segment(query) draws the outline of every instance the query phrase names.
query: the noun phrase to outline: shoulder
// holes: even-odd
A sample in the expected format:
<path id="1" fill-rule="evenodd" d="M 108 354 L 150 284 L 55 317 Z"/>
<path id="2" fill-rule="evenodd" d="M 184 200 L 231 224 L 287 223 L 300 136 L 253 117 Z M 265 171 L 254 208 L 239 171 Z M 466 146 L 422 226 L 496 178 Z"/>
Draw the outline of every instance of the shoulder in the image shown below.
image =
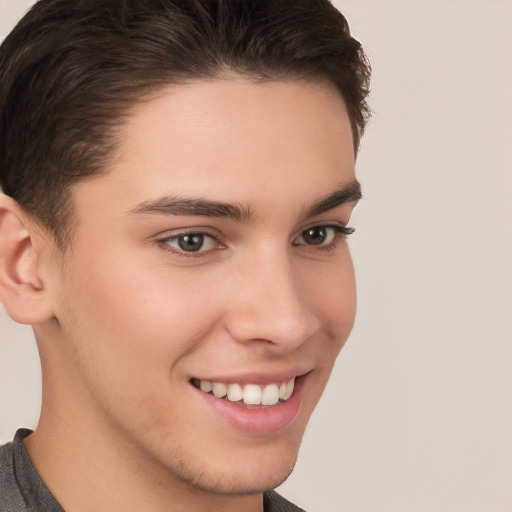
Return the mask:
<path id="1" fill-rule="evenodd" d="M 0 512 L 64 512 L 62 508 L 45 485 L 31 461 L 23 445 L 23 440 L 33 432 L 27 429 L 18 429 L 13 441 L 0 447 Z"/>
<path id="2" fill-rule="evenodd" d="M 14 463 L 14 443 L 10 442 L 0 447 L 0 494 L 1 498 L 0 503 L 0 512 L 25 512 L 29 510 L 26 507 L 18 485 L 17 484 Z"/>
<path id="3" fill-rule="evenodd" d="M 274 491 L 269 491 L 264 493 L 264 512 L 305 512 L 304 509 L 300 508 L 289 501 Z"/>

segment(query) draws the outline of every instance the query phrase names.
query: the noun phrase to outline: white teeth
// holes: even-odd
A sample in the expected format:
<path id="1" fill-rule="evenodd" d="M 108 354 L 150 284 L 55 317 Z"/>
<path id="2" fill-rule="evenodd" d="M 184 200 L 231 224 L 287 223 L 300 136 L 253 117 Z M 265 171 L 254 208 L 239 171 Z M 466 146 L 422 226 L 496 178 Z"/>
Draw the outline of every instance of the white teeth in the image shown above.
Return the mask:
<path id="1" fill-rule="evenodd" d="M 261 401 L 262 405 L 275 405 L 279 400 L 279 389 L 277 384 L 266 385 L 262 392 Z"/>
<path id="2" fill-rule="evenodd" d="M 215 382 L 217 383 L 213 383 L 213 393 L 215 397 L 220 398 L 221 398 L 227 395 L 227 388 L 226 384 Z"/>
<path id="3" fill-rule="evenodd" d="M 294 379 L 292 379 L 286 383 L 286 386 L 284 395 L 282 399 L 285 400 L 289 399 L 293 392 L 294 388 Z"/>
<path id="4" fill-rule="evenodd" d="M 242 388 L 239 384 L 233 383 L 235 384 L 229 384 L 228 387 L 227 396 L 228 400 L 235 402 L 238 401 L 242 400 L 243 396 L 243 392 Z"/>
<path id="5" fill-rule="evenodd" d="M 262 394 L 261 387 L 255 384 L 248 384 L 244 387 L 243 394 L 243 400 L 246 405 L 257 405 L 261 404 L 261 398 Z"/>
<path id="6" fill-rule="evenodd" d="M 284 401 L 289 399 L 293 393 L 294 388 L 295 378 L 291 378 L 288 382 L 270 384 L 262 387 L 256 384 L 247 384 L 243 387 L 237 383 L 226 384 L 221 382 L 202 381 L 196 381 L 196 385 L 205 393 L 211 393 L 218 398 L 226 398 L 230 401 L 235 402 L 243 401 L 246 406 L 256 406 L 260 405 L 267 406 L 271 406 L 277 404 L 280 400 Z"/>
<path id="7" fill-rule="evenodd" d="M 208 393 L 212 391 L 213 389 L 213 383 L 209 381 L 200 381 L 200 388 L 203 392 Z"/>

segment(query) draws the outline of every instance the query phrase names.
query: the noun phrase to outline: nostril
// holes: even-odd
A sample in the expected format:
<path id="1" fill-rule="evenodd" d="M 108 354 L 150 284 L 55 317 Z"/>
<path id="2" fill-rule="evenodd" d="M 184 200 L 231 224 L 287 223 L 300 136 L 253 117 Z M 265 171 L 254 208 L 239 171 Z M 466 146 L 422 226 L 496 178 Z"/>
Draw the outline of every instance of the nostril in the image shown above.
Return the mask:
<path id="1" fill-rule="evenodd" d="M 231 338 L 238 342 L 256 346 L 262 346 L 266 345 L 270 348 L 280 345 L 291 349 L 301 345 L 319 329 L 319 322 L 312 312 L 302 309 L 298 309 L 294 311 L 285 311 L 281 308 L 275 308 L 271 314 L 263 309 L 255 308 L 251 311 L 231 313 L 225 317 L 225 327 Z"/>

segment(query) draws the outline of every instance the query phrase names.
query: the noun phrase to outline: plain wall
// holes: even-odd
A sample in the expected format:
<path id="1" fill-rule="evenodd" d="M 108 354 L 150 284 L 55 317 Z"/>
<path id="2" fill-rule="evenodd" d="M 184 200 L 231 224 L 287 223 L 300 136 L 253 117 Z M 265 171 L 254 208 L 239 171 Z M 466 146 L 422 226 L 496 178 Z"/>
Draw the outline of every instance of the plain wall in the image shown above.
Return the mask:
<path id="1" fill-rule="evenodd" d="M 512 48 L 512 2 L 508 0 L 449 0 L 409 1 L 349 0 L 335 2 L 350 21 L 353 34 L 364 44 L 374 69 L 371 103 L 375 113 L 363 142 L 356 168 L 365 194 L 352 220 L 358 231 L 351 241 L 358 279 L 359 299 L 358 319 L 352 336 L 340 356 L 333 377 L 307 431 L 296 470 L 280 491 L 311 512 L 510 512 L 512 508 Z M 18 426 L 35 427 L 40 400 L 40 371 L 31 329 L 13 324 L 0 308 L 0 440 L 9 440 Z M 0 0 L 0 38 L 4 37 L 31 1 Z"/>

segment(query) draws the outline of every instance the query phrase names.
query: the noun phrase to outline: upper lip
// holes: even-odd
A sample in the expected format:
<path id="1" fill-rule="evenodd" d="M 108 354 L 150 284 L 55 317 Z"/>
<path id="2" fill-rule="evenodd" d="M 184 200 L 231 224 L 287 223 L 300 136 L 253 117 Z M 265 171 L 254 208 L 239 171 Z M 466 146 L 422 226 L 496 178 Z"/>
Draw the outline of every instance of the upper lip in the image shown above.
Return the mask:
<path id="1" fill-rule="evenodd" d="M 205 376 L 195 376 L 191 378 L 201 381 L 218 382 L 228 384 L 232 383 L 245 384 L 256 384 L 264 386 L 265 385 L 277 383 L 286 382 L 293 378 L 303 376 L 314 370 L 311 366 L 301 366 L 270 372 L 254 371 L 235 374 L 220 374 Z"/>

